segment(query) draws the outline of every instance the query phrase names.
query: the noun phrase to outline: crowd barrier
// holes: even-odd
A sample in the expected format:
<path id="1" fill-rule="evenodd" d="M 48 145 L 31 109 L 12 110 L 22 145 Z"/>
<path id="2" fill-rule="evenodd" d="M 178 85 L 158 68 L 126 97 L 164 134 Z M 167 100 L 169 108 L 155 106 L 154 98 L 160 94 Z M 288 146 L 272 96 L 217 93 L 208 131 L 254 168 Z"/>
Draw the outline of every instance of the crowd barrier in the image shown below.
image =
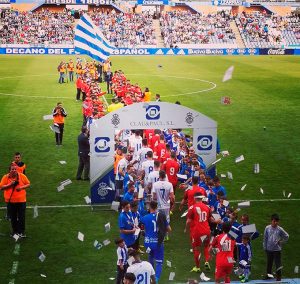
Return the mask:
<path id="1" fill-rule="evenodd" d="M 128 48 L 119 48 L 114 50 L 113 55 L 127 55 L 125 56 L 134 55 L 167 55 L 171 56 L 178 55 L 300 55 L 300 49 L 271 48 L 224 48 L 223 49 L 217 48 L 215 49 L 211 48 L 207 49 L 203 48 L 184 48 L 180 49 L 176 48 L 136 48 L 132 49 Z M 19 47 L 4 47 L 0 48 L 0 54 L 41 55 L 75 55 L 75 48 L 57 48 L 35 47 Z"/>

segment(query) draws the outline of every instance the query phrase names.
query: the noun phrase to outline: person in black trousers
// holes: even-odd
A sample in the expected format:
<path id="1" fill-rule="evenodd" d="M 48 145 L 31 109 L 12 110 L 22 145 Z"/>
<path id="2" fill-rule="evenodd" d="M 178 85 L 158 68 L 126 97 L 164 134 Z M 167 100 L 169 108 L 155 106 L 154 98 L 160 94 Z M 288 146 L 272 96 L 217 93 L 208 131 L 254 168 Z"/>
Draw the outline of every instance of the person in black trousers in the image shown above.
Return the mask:
<path id="1" fill-rule="evenodd" d="M 78 180 L 82 180 L 82 172 L 84 172 L 83 176 L 83 180 L 89 180 L 90 162 L 90 158 L 89 154 L 90 150 L 89 137 L 89 132 L 87 127 L 86 126 L 82 126 L 81 133 L 78 137 L 78 151 L 79 163 L 76 178 Z"/>
<path id="2" fill-rule="evenodd" d="M 107 92 L 108 94 L 112 94 L 111 85 L 113 74 L 110 69 L 105 73 L 105 81 L 107 84 Z"/>

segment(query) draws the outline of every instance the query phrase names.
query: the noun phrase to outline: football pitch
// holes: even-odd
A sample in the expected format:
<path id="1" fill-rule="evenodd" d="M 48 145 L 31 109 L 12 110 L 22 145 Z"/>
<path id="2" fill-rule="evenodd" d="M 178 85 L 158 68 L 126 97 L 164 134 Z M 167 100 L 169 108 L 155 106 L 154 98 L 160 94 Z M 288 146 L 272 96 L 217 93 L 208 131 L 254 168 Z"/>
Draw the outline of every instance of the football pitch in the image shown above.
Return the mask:
<path id="1" fill-rule="evenodd" d="M 0 210 L 0 283 L 115 283 L 108 278 L 116 277 L 116 249 L 113 241 L 118 235 L 117 213 L 88 207 L 67 207 L 67 205 L 85 205 L 84 197 L 89 194 L 89 183 L 74 180 L 77 168 L 77 136 L 80 132 L 82 117 L 81 103 L 75 100 L 76 88 L 74 83 L 58 84 L 57 66 L 61 60 L 68 60 L 69 56 L 0 56 L 0 175 L 6 174 L 14 153 L 20 151 L 27 166 L 26 173 L 32 184 L 27 194 L 27 206 L 50 206 L 38 209 L 39 216 L 33 219 L 33 208 L 28 208 L 26 212 L 26 232 L 29 237 L 16 243 L 10 236 L 10 223 L 4 219 L 5 210 Z M 114 56 L 112 60 L 113 70 L 122 69 L 133 84 L 138 82 L 142 89 L 148 86 L 154 98 L 155 93 L 160 93 L 162 101 L 173 102 L 177 101 L 210 117 L 218 122 L 218 136 L 222 150 L 228 150 L 231 154 L 218 163 L 218 174 L 232 172 L 233 180 L 222 178 L 222 184 L 226 187 L 229 200 L 252 200 L 251 206 L 240 211 L 250 215 L 250 223 L 255 223 L 261 235 L 252 242 L 253 251 L 252 272 L 251 279 L 260 279 L 265 272 L 266 259 L 262 246 L 262 235 L 272 213 L 278 213 L 281 219 L 280 224 L 290 235 L 289 241 L 283 248 L 283 278 L 295 278 L 294 267 L 300 264 L 300 195 L 299 191 L 300 161 L 300 57 L 286 56 L 273 56 L 241 57 L 237 56 L 177 57 L 146 56 L 120 57 Z M 189 272 L 194 265 L 188 236 L 183 233 L 185 219 L 180 217 L 181 213 L 177 209 L 171 219 L 172 234 L 165 246 L 165 260 L 171 261 L 172 267 L 164 266 L 160 283 L 185 282 L 189 279 L 199 279 L 199 274 Z M 50 121 L 43 121 L 42 116 L 50 113 L 60 100 L 68 113 L 65 124 L 63 147 L 55 147 L 54 133 L 49 130 Z M 231 66 L 235 66 L 232 80 L 222 83 L 223 73 Z M 73 183 L 60 192 L 56 189 L 60 182 L 70 178 Z M 95 240 L 102 242 L 108 238 L 112 243 L 97 250 L 93 245 Z M 231 105 L 222 105 L 220 99 L 225 96 L 231 97 Z M 254 174 L 253 168 L 255 163 L 260 163 L 260 174 Z M 110 232 L 105 233 L 104 226 L 109 221 L 113 227 Z M 246 159 L 237 165 L 234 159 L 243 154 Z M 77 240 L 78 231 L 84 234 L 84 242 Z M 38 258 L 38 254 L 42 251 L 46 257 L 43 263 Z M 174 282 L 168 280 L 170 272 L 175 272 Z M 182 192 L 177 191 L 176 202 L 181 200 Z M 205 275 L 213 279 L 213 269 Z M 65 269 L 72 266 L 72 273 L 65 273 Z M 1 195 L 0 206 L 6 206 Z M 245 190 L 239 190 L 247 183 Z M 60 164 L 63 159 L 67 164 Z"/>

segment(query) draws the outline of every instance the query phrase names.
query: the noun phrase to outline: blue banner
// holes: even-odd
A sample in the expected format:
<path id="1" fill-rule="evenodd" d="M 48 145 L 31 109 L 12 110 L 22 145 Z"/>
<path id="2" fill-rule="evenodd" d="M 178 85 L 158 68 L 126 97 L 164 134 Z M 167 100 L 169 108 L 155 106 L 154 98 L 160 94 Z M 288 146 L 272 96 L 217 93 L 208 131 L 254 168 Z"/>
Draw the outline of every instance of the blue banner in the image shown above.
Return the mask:
<path id="1" fill-rule="evenodd" d="M 169 1 L 167 0 L 137 0 L 137 4 L 140 5 L 169 5 Z"/>
<path id="2" fill-rule="evenodd" d="M 111 5 L 112 3 L 112 1 L 110 0 L 45 0 L 45 4 L 59 5 L 60 4 L 75 5 L 73 4 L 86 5 Z"/>
<path id="3" fill-rule="evenodd" d="M 300 55 L 300 49 L 268 48 L 261 49 L 257 48 L 224 48 L 222 49 L 212 48 L 149 48 L 118 48 L 113 51 L 112 55 L 167 55 L 171 56 L 178 55 Z M 22 55 L 26 54 L 33 55 L 73 55 L 77 54 L 73 48 L 56 48 L 34 47 L 22 47 L 18 46 L 16 47 L 12 47 L 0 48 L 0 54 L 18 54 Z"/>

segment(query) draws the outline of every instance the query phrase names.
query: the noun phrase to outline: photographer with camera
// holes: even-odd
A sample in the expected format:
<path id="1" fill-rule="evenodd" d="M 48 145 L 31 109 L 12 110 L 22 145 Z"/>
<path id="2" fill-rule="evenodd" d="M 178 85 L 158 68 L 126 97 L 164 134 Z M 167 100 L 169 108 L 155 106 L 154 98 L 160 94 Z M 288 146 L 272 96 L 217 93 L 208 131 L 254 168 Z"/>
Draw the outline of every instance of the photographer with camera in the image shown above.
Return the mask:
<path id="1" fill-rule="evenodd" d="M 56 142 L 56 146 L 61 146 L 62 144 L 64 128 L 64 119 L 67 115 L 67 113 L 63 107 L 61 102 L 58 102 L 56 107 L 54 108 L 52 112 L 54 125 L 55 126 L 59 129 L 58 130 L 55 134 Z"/>
<path id="2" fill-rule="evenodd" d="M 16 234 L 22 238 L 26 237 L 25 232 L 25 221 L 26 199 L 26 189 L 30 187 L 30 182 L 27 177 L 23 174 L 18 172 L 17 166 L 13 162 L 10 166 L 10 172 L 2 177 L 0 185 L 0 190 L 4 192 L 4 197 L 5 201 L 8 205 L 9 211 L 11 215 L 12 236 Z"/>

